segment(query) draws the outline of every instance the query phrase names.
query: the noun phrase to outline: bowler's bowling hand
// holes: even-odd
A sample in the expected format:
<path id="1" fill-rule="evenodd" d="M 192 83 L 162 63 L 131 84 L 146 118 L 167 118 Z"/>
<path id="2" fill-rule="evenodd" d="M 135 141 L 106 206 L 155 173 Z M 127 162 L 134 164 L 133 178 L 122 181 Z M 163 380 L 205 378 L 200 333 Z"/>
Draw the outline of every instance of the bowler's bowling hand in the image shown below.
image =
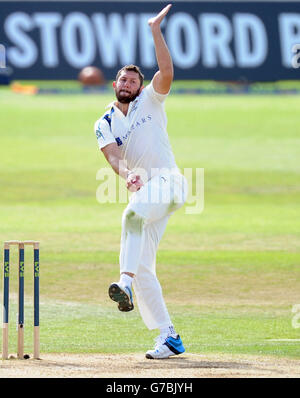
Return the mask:
<path id="1" fill-rule="evenodd" d="M 153 27 L 160 26 L 161 23 L 164 18 L 169 11 L 172 6 L 172 4 L 170 4 L 161 10 L 161 12 L 154 17 L 149 19 L 148 22 L 148 23 L 152 30 Z"/>
<path id="2" fill-rule="evenodd" d="M 135 174 L 134 172 L 130 172 L 128 175 L 126 182 L 126 186 L 129 191 L 131 192 L 135 192 L 139 190 L 143 185 L 143 183 L 140 176 Z"/>

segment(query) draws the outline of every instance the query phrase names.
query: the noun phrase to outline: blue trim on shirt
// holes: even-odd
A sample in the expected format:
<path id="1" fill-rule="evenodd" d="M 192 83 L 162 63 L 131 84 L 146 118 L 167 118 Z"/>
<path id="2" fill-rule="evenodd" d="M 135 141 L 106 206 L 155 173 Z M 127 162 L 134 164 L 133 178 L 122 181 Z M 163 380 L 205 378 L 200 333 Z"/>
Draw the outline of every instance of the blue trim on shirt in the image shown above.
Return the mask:
<path id="1" fill-rule="evenodd" d="M 108 123 L 111 129 L 111 119 L 112 115 L 114 112 L 114 108 L 112 107 L 109 114 L 108 113 L 103 116 L 103 120 L 104 118 Z"/>
<path id="2" fill-rule="evenodd" d="M 122 139 L 121 141 L 120 137 L 116 137 L 118 138 L 115 138 L 116 142 L 117 142 L 118 146 L 122 145 Z"/>

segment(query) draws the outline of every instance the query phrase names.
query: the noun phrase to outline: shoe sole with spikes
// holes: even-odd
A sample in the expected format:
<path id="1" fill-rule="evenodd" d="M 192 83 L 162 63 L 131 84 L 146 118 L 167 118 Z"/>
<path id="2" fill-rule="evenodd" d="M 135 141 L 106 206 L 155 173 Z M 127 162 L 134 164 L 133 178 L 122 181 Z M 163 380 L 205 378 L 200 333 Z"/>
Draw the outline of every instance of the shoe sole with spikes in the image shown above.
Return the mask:
<path id="1" fill-rule="evenodd" d="M 112 283 L 109 288 L 109 289 L 108 293 L 110 298 L 114 301 L 118 303 L 118 309 L 123 312 L 128 312 L 134 309 L 134 306 L 132 300 L 128 294 L 116 283 Z"/>

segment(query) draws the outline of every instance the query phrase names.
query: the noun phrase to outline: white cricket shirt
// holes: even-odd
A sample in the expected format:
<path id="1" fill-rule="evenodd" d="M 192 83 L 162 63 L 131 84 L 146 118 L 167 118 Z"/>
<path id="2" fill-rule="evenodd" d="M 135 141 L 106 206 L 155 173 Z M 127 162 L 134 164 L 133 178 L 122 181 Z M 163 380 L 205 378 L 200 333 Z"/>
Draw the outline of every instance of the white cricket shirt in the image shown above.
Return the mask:
<path id="1" fill-rule="evenodd" d="M 167 95 L 160 94 L 155 91 L 152 82 L 144 88 L 139 96 L 129 104 L 128 112 L 126 116 L 112 103 L 108 106 L 109 110 L 99 119 L 96 122 L 94 127 L 98 143 L 100 149 L 111 143 L 116 142 L 121 150 L 123 159 L 127 161 L 127 167 L 131 170 L 144 169 L 149 179 L 160 172 L 156 169 L 172 169 L 172 171 L 178 171 L 174 156 L 171 148 L 166 128 L 167 124 L 167 119 L 164 107 L 164 102 Z"/>

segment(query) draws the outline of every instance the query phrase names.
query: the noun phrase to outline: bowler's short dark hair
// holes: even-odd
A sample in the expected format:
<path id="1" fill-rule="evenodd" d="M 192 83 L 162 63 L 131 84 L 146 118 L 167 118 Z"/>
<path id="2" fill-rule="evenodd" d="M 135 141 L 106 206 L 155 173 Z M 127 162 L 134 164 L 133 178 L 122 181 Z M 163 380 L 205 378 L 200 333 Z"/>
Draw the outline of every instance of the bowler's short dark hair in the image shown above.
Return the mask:
<path id="1" fill-rule="evenodd" d="M 123 71 L 132 71 L 136 72 L 139 76 L 140 82 L 140 86 L 142 86 L 144 81 L 144 76 L 141 72 L 140 68 L 137 66 L 133 64 L 129 64 L 131 65 L 126 65 L 119 70 L 116 76 L 116 81 L 117 81 Z"/>

